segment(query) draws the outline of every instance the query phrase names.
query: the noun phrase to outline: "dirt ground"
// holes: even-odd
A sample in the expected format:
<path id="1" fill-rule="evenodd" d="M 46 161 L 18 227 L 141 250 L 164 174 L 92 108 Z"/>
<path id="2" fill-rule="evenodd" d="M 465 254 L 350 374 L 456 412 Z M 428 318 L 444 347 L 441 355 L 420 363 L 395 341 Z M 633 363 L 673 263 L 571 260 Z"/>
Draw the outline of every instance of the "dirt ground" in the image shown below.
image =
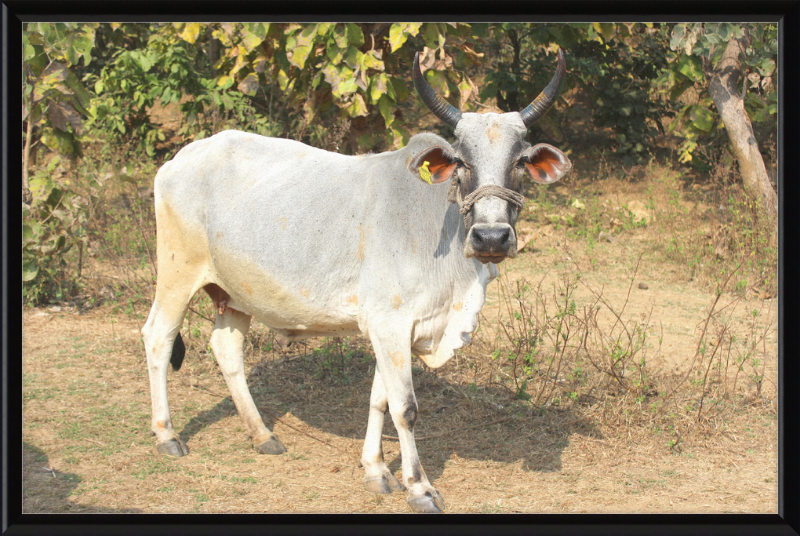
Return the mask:
<path id="1" fill-rule="evenodd" d="M 191 312 L 183 329 L 188 349 L 183 369 L 168 376 L 173 421 L 191 454 L 178 460 L 157 455 L 150 432 L 150 398 L 145 356 L 139 330 L 148 311 L 125 315 L 105 306 L 87 310 L 44 308 L 23 310 L 23 468 L 25 512 L 121 512 L 176 513 L 301 512 L 408 513 L 405 494 L 373 495 L 362 488 L 359 461 L 366 424 L 373 363 L 366 340 L 349 340 L 355 356 L 337 377 L 313 351 L 321 340 L 279 351 L 263 346 L 268 330 L 254 325 L 246 357 L 251 392 L 265 419 L 289 450 L 281 456 L 258 455 L 251 447 L 206 342 L 212 326 Z M 474 381 L 474 365 L 487 357 L 479 344 L 468 347 L 442 369 L 415 368 L 415 387 L 421 415 L 416 429 L 421 460 L 431 482 L 441 492 L 450 513 L 777 513 L 777 386 L 776 300 L 750 296 L 736 301 L 724 294 L 718 307 L 729 305 L 733 317 L 745 322 L 751 310 L 758 309 L 765 330 L 764 387 L 756 397 L 753 383 L 742 375 L 740 389 L 746 402 L 699 429 L 658 430 L 646 425 L 605 420 L 603 411 L 566 405 L 538 408 L 522 404 L 496 385 Z M 663 341 L 649 356 L 655 373 L 681 375 L 697 349 L 698 331 L 715 296 L 675 266 L 643 256 L 634 279 L 631 275 L 645 238 L 631 232 L 613 242 L 601 242 L 589 253 L 554 226 L 527 229 L 534 239 L 516 259 L 502 266 L 510 282 L 522 276 L 550 291 L 566 270 L 581 269 L 583 282 L 574 291 L 579 306 L 593 298 L 590 289 L 600 290 L 610 306 L 635 319 L 648 314 Z M 499 316 L 501 302 L 493 281 L 484 312 L 483 326 Z M 391 470 L 400 475 L 400 445 L 391 438 L 384 440 L 385 456 Z M 384 433 L 396 435 L 389 418 Z M 611 326 L 612 315 L 599 318 Z"/>

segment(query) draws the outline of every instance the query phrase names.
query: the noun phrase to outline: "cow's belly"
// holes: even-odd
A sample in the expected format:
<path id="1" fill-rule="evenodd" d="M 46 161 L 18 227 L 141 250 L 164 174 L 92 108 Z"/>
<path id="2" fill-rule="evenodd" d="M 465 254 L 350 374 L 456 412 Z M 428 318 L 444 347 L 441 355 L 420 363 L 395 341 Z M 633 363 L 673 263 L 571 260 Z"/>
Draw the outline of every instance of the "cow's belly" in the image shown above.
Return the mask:
<path id="1" fill-rule="evenodd" d="M 331 285 L 330 281 L 318 280 L 297 274 L 291 284 L 268 272 L 254 262 L 217 251 L 215 256 L 212 246 L 212 260 L 209 278 L 231 296 L 226 306 L 251 315 L 264 324 L 292 338 L 304 338 L 313 336 L 348 335 L 360 333 L 358 322 L 358 302 L 354 291 L 349 291 L 348 286 Z"/>

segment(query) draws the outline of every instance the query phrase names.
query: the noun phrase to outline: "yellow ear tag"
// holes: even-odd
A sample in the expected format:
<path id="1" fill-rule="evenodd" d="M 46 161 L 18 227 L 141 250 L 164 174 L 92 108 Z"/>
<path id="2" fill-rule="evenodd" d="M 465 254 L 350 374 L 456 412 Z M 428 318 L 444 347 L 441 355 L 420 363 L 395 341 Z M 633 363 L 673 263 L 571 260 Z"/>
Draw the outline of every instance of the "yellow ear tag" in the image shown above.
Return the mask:
<path id="1" fill-rule="evenodd" d="M 420 166 L 419 170 L 419 175 L 421 180 L 429 184 L 432 184 L 431 177 L 431 173 L 428 167 L 429 163 L 428 161 L 424 161 L 422 166 Z"/>

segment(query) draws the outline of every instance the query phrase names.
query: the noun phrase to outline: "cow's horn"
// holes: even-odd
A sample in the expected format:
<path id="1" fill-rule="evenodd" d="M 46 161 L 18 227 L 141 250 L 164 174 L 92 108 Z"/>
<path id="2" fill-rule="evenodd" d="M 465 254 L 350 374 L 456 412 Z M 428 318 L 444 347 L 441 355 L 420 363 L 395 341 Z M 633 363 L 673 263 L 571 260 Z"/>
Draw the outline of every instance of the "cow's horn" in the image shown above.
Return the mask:
<path id="1" fill-rule="evenodd" d="M 557 96 L 563 82 L 566 70 L 565 54 L 560 47 L 557 54 L 558 62 L 556 73 L 550 82 L 542 92 L 525 108 L 520 112 L 524 125 L 528 128 L 538 121 L 541 117 L 545 115 L 555 102 Z"/>
<path id="2" fill-rule="evenodd" d="M 424 78 L 419 67 L 419 51 L 415 55 L 413 66 L 413 79 L 415 87 L 422 100 L 432 113 L 446 124 L 455 128 L 462 116 L 462 112 L 448 103 L 437 94 Z"/>

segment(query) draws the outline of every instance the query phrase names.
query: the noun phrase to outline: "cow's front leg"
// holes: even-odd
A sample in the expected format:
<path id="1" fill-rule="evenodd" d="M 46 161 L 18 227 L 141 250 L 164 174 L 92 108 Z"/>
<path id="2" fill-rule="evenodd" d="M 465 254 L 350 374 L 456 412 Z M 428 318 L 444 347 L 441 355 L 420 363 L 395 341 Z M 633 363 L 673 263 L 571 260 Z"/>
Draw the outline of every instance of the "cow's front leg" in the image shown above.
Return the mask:
<path id="1" fill-rule="evenodd" d="M 376 356 L 378 370 L 385 386 L 390 414 L 397 430 L 401 448 L 403 483 L 409 491 L 407 501 L 413 511 L 421 513 L 440 513 L 445 507 L 441 494 L 430 483 L 420 463 L 414 437 L 414 428 L 417 418 L 417 404 L 413 389 L 411 365 L 412 358 L 410 349 L 411 327 L 400 332 L 398 322 L 381 323 L 385 331 L 376 333 L 370 328 L 370 336 Z"/>
<path id="2" fill-rule="evenodd" d="M 388 408 L 388 401 L 385 387 L 378 369 L 376 367 L 370 400 L 370 410 L 367 431 L 363 448 L 361 462 L 365 470 L 365 475 L 363 482 L 367 490 L 376 493 L 387 494 L 405 489 L 388 468 L 384 460 L 382 445 L 382 435 L 385 413 Z"/>

